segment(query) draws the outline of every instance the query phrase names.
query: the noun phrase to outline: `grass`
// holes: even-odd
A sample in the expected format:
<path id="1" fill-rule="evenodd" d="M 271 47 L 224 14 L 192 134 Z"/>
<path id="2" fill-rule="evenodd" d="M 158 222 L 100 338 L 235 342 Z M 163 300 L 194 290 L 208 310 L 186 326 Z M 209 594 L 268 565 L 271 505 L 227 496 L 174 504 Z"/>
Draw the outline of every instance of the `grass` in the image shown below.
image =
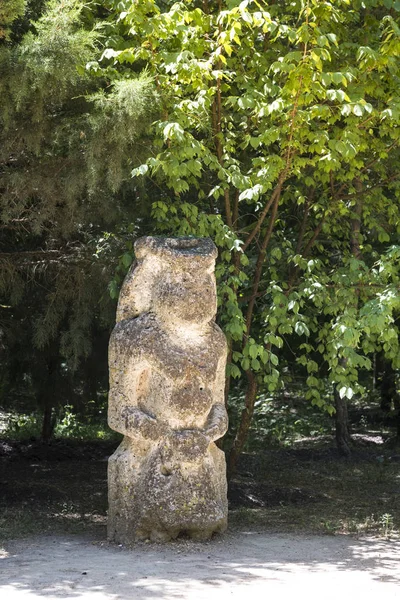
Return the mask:
<path id="1" fill-rule="evenodd" d="M 323 446 L 316 449 L 292 449 L 288 452 L 273 450 L 264 454 L 260 462 L 256 456 L 254 461 L 259 479 L 263 479 L 278 490 L 292 489 L 305 491 L 304 501 L 282 501 L 278 504 L 259 509 L 240 509 L 234 516 L 234 521 L 256 525 L 276 531 L 299 531 L 312 533 L 373 534 L 386 536 L 400 534 L 400 462 L 396 462 L 400 457 L 391 450 L 373 447 L 356 449 L 351 459 L 340 458 L 334 450 Z"/>
<path id="2" fill-rule="evenodd" d="M 107 484 L 106 461 L 85 456 L 85 444 L 82 450 L 82 456 L 79 460 L 74 452 L 72 459 L 60 454 L 56 447 L 55 458 L 50 460 L 34 453 L 18 459 L 12 456 L 4 462 L 2 472 L 2 484 L 0 498 L 0 541 L 41 533 L 89 533 L 96 536 L 105 537 L 107 498 Z M 57 460 L 61 455 L 63 460 Z"/>
<path id="3" fill-rule="evenodd" d="M 363 446 L 358 440 L 352 459 L 343 459 L 338 456 L 329 439 L 307 440 L 290 448 L 265 448 L 263 452 L 243 455 L 238 474 L 232 484 L 231 499 L 238 491 L 242 505 L 230 511 L 230 527 L 234 529 L 240 527 L 261 528 L 265 531 L 329 534 L 371 534 L 387 537 L 398 535 L 400 531 L 400 463 L 394 449 L 375 445 Z M 3 457 L 0 492 L 0 540 L 4 541 L 37 533 L 86 533 L 104 540 L 106 533 L 107 489 L 107 458 L 112 452 L 117 443 L 103 442 L 82 443 L 65 440 L 54 442 L 49 446 L 32 443 L 10 445 L 11 451 Z M 260 507 L 246 508 L 246 496 L 258 499 Z"/>
<path id="4" fill-rule="evenodd" d="M 400 534 L 400 451 L 387 444 L 388 432 L 382 430 L 372 431 L 367 418 L 362 422 L 354 421 L 353 426 L 359 428 L 354 437 L 354 452 L 350 459 L 341 458 L 336 451 L 331 430 L 332 423 L 326 415 L 322 418 L 315 408 L 292 399 L 283 406 L 273 402 L 262 402 L 251 436 L 253 444 L 241 459 L 238 472 L 230 487 L 230 527 L 261 528 L 265 531 L 331 534 L 379 535 L 385 538 Z M 87 533 L 104 540 L 106 533 L 107 503 L 107 458 L 118 445 L 120 437 L 106 426 L 104 409 L 101 420 L 97 413 L 86 423 L 80 421 L 69 407 L 65 407 L 63 417 L 57 425 L 56 438 L 49 446 L 36 441 L 40 431 L 40 415 L 0 414 L 0 541 L 38 533 L 52 532 Z"/>

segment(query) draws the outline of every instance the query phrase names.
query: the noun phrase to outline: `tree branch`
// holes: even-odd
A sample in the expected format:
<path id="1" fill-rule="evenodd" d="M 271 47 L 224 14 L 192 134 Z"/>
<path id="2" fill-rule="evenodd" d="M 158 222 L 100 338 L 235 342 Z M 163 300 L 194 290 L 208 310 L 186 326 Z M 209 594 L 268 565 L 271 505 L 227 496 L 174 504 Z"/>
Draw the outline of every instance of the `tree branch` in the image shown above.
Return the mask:
<path id="1" fill-rule="evenodd" d="M 278 209 L 280 197 L 280 193 L 276 198 L 273 207 L 268 228 L 259 253 L 258 257 L 253 281 L 252 292 L 249 302 L 246 315 L 246 338 L 248 337 L 251 327 L 255 303 L 262 274 L 262 269 L 266 254 L 266 250 L 270 241 L 274 227 Z"/>
<path id="2" fill-rule="evenodd" d="M 278 194 L 280 195 L 281 190 L 283 181 L 279 181 L 272 194 L 269 201 L 265 206 L 259 218 L 255 227 L 245 242 L 242 247 L 243 253 L 247 249 L 250 244 L 261 228 L 263 222 L 268 213 L 270 208 L 274 202 Z"/>
<path id="3" fill-rule="evenodd" d="M 309 241 L 305 247 L 302 253 L 302 257 L 306 257 L 309 251 L 310 251 L 322 229 L 324 223 L 326 219 L 327 213 L 325 213 L 322 218 L 320 222 L 314 231 L 312 238 Z"/>

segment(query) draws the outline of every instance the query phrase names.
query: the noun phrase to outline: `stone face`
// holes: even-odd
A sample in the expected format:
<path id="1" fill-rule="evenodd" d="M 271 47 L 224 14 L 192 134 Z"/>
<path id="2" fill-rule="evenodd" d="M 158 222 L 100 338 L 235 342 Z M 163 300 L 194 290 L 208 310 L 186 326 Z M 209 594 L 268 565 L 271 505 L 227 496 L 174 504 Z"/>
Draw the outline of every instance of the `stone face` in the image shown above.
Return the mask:
<path id="1" fill-rule="evenodd" d="M 124 435 L 122 443 L 109 460 L 109 499 L 108 538 L 124 544 L 147 538 L 156 541 L 166 541 L 184 533 L 196 539 L 208 539 L 213 533 L 225 530 L 227 525 L 227 492 L 225 454 L 213 443 L 227 431 L 227 416 L 224 403 L 225 368 L 227 349 L 225 337 L 214 321 L 216 310 L 216 289 L 214 268 L 217 251 L 211 239 L 143 237 L 135 243 L 137 262 L 128 273 L 121 290 L 117 313 L 117 324 L 111 336 L 109 350 L 110 384 L 108 420 L 110 427 Z"/>

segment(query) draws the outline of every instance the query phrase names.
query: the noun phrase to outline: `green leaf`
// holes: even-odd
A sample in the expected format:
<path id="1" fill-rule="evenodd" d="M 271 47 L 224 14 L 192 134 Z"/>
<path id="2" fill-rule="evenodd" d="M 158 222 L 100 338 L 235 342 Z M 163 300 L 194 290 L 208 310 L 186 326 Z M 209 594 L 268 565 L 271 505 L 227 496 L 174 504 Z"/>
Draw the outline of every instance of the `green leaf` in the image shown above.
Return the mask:
<path id="1" fill-rule="evenodd" d="M 241 377 L 241 372 L 239 368 L 236 365 L 232 364 L 229 367 L 229 372 L 231 376 L 235 379 L 237 379 Z"/>
<path id="2" fill-rule="evenodd" d="M 122 256 L 121 260 L 124 267 L 127 268 L 130 266 L 133 260 L 133 258 L 132 254 L 128 253 L 126 253 Z"/>
<path id="3" fill-rule="evenodd" d="M 340 72 L 334 72 L 336 73 L 332 73 L 332 81 L 336 84 L 342 84 L 343 76 L 344 75 Z"/>
<path id="4" fill-rule="evenodd" d="M 343 386 L 339 389 L 339 395 L 342 400 L 345 396 L 346 397 L 350 400 L 353 396 L 354 395 L 354 391 L 351 387 Z"/>
<path id="5" fill-rule="evenodd" d="M 335 46 L 338 46 L 337 36 L 333 33 L 328 33 L 326 36 L 330 42 L 331 41 Z"/>
<path id="6" fill-rule="evenodd" d="M 251 358 L 257 358 L 258 354 L 259 354 L 258 350 L 258 346 L 255 344 L 250 344 L 249 347 L 249 354 Z"/>
<path id="7" fill-rule="evenodd" d="M 250 366 L 250 360 L 248 358 L 244 358 L 241 362 L 241 365 L 244 371 L 245 371 L 249 370 Z"/>
<path id="8" fill-rule="evenodd" d="M 305 323 L 301 321 L 297 321 L 294 328 L 296 333 L 299 335 L 304 335 L 309 336 L 310 334 L 309 330 Z"/>
<path id="9" fill-rule="evenodd" d="M 119 288 L 116 281 L 114 280 L 113 280 L 109 283 L 108 288 L 111 299 L 117 299 L 119 295 Z"/>
<path id="10" fill-rule="evenodd" d="M 147 164 L 143 164 L 138 167 L 132 170 L 131 172 L 131 176 L 133 177 L 142 176 L 148 173 L 149 169 L 148 165 Z"/>
<path id="11" fill-rule="evenodd" d="M 270 353 L 270 360 L 273 365 L 276 366 L 280 363 L 279 362 L 278 356 L 272 353 Z"/>
<path id="12" fill-rule="evenodd" d="M 355 104 L 353 108 L 353 113 L 357 116 L 362 116 L 364 111 L 363 110 L 363 106 L 360 104 Z"/>

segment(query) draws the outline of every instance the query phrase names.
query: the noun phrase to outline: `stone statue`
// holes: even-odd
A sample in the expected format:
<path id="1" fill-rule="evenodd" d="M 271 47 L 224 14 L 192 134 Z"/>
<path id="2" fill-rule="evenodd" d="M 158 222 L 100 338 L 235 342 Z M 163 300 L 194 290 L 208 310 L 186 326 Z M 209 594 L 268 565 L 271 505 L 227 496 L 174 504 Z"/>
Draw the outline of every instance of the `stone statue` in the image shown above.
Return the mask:
<path id="1" fill-rule="evenodd" d="M 216 310 L 216 287 L 214 269 L 217 250 L 210 238 L 177 238 L 143 237 L 135 243 L 137 262 L 128 273 L 121 290 L 117 313 L 117 324 L 111 336 L 109 351 L 110 385 L 108 418 L 110 427 L 124 435 L 124 439 L 109 461 L 109 500 L 108 539 L 124 543 L 145 539 L 167 541 L 184 533 L 195 539 L 209 539 L 213 533 L 225 530 L 227 525 L 227 491 L 225 456 L 214 442 L 225 434 L 227 427 L 227 416 L 224 403 L 225 368 L 227 349 L 225 337 L 214 321 Z"/>

